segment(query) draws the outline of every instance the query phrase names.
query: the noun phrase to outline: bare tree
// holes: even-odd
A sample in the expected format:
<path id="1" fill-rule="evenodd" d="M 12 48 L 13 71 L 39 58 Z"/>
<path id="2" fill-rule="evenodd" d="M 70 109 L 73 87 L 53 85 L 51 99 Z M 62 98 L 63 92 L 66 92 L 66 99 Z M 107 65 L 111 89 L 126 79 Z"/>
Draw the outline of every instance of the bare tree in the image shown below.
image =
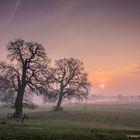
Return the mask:
<path id="1" fill-rule="evenodd" d="M 14 108 L 15 100 L 17 95 L 15 91 L 9 83 L 10 83 L 8 80 L 0 77 L 0 102 L 5 103 L 7 104 L 3 106 L 8 107 L 6 106 L 13 108 Z M 30 92 L 25 91 L 23 99 L 23 103 L 22 103 L 24 108 L 34 109 L 38 107 L 34 102 L 33 104 L 33 93 L 29 91 Z"/>
<path id="2" fill-rule="evenodd" d="M 16 40 L 9 42 L 8 46 L 7 44 L 8 58 L 11 64 L 9 64 L 2 62 L 0 64 L 1 75 L 10 81 L 11 89 L 15 91 L 13 92 L 16 93 L 16 97 L 14 105 L 15 107 L 15 117 L 21 117 L 23 109 L 23 98 L 25 94 L 26 93 L 35 92 L 33 93 L 39 94 L 43 92 L 43 84 L 47 77 L 46 75 L 48 66 L 49 66 L 49 61 L 51 61 L 47 58 L 45 50 L 42 45 L 36 42 L 27 42 L 21 39 L 16 39 Z"/>
<path id="3" fill-rule="evenodd" d="M 11 87 L 10 82 L 9 80 L 4 77 L 0 76 L 0 90 L 1 92 L 6 90 Z"/>
<path id="4" fill-rule="evenodd" d="M 12 103 L 14 99 L 14 93 L 13 95 L 14 90 L 13 92 L 11 84 L 9 80 L 1 76 L 0 77 L 0 101 L 3 102 L 10 103 L 8 102 Z"/>
<path id="5" fill-rule="evenodd" d="M 61 108 L 61 103 L 64 97 L 65 98 L 69 99 L 74 98 L 80 100 L 87 98 L 89 91 L 90 86 L 90 82 L 88 80 L 87 75 L 84 71 L 83 63 L 79 60 L 74 58 L 63 58 L 65 59 L 60 59 L 55 61 L 55 66 L 53 70 L 53 77 L 52 75 L 53 83 L 53 89 L 51 93 L 53 101 L 55 98 L 57 101 L 57 106 L 56 104 L 55 110 L 60 110 Z"/>

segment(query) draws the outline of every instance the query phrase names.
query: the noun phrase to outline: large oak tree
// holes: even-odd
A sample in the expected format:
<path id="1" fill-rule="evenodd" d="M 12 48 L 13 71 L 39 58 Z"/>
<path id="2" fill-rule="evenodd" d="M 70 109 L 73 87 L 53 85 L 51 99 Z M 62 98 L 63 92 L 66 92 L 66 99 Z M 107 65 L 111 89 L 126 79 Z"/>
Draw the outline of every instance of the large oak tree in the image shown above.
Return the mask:
<path id="1" fill-rule="evenodd" d="M 44 47 L 40 44 L 39 43 L 30 41 L 30 42 L 22 40 L 23 39 L 16 39 L 16 40 L 9 42 L 7 46 L 8 56 L 9 63 L 0 62 L 0 69 L 2 77 L 3 77 L 9 81 L 5 81 L 11 86 L 7 86 L 12 92 L 13 90 L 16 97 L 14 105 L 15 106 L 15 110 L 14 117 L 21 117 L 23 110 L 23 99 L 25 95 L 25 93 L 27 94 L 32 92 L 38 94 L 42 93 L 44 91 L 43 86 L 45 81 L 45 86 L 49 79 L 47 76 L 47 71 L 49 67 L 49 60 L 46 55 L 46 53 Z"/>
<path id="2" fill-rule="evenodd" d="M 57 100 L 57 104 L 55 108 L 55 110 L 60 110 L 61 108 L 61 104 L 63 99 L 65 98 L 69 99 L 74 98 L 80 100 L 87 98 L 88 94 L 89 94 L 90 82 L 88 81 L 88 77 L 87 73 L 84 72 L 84 68 L 83 64 L 79 59 L 71 58 L 63 58 L 65 59 L 60 59 L 55 61 L 55 65 L 52 71 L 53 75 L 52 77 L 53 81 L 52 84 L 53 89 L 51 93 L 53 101 L 55 99 Z"/>

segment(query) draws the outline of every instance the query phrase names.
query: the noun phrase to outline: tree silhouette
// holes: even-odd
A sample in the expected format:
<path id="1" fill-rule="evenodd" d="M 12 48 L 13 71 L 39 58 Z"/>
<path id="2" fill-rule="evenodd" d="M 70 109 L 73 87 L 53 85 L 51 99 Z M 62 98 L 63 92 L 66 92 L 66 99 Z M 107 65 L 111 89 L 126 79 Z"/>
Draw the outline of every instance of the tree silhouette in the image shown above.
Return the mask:
<path id="1" fill-rule="evenodd" d="M 0 101 L 3 102 L 10 103 L 8 102 L 12 103 L 15 98 L 14 97 L 15 94 L 13 94 L 14 90 L 13 92 L 11 84 L 9 80 L 1 76 L 0 77 Z"/>
<path id="2" fill-rule="evenodd" d="M 83 63 L 79 60 L 74 58 L 63 58 L 65 59 L 60 59 L 55 61 L 55 66 L 52 73 L 53 73 L 52 80 L 53 78 L 53 89 L 51 94 L 53 100 L 55 99 L 57 100 L 57 104 L 55 108 L 55 110 L 60 110 L 61 108 L 61 103 L 64 97 L 65 98 L 69 99 L 74 98 L 80 100 L 86 98 L 89 92 L 89 90 L 90 84 L 88 80 L 87 75 L 84 71 Z"/>
<path id="3" fill-rule="evenodd" d="M 16 39 L 16 40 L 9 42 L 9 44 L 7 45 L 8 57 L 9 61 L 10 59 L 10 64 L 8 64 L 3 62 L 2 61 L 0 65 L 1 75 L 7 79 L 8 79 L 10 85 L 9 88 L 14 91 L 15 94 L 16 92 L 16 97 L 14 105 L 15 107 L 15 114 L 14 112 L 15 117 L 21 117 L 23 109 L 23 99 L 24 95 L 29 93 L 32 92 L 39 94 L 43 92 L 43 85 L 45 81 L 47 84 L 47 69 L 49 66 L 49 59 L 47 58 L 45 50 L 42 45 L 36 42 L 27 42 L 21 39 Z"/>

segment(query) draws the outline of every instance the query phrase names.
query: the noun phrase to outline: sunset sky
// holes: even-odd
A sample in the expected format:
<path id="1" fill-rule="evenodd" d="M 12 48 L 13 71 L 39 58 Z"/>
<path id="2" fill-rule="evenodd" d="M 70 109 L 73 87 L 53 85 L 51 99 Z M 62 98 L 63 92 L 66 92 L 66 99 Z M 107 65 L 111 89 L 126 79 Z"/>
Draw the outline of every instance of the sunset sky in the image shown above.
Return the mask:
<path id="1" fill-rule="evenodd" d="M 22 38 L 28 41 L 37 41 L 45 47 L 49 57 L 55 59 L 66 57 L 75 57 L 84 62 L 85 68 L 89 75 L 89 79 L 92 81 L 93 85 L 91 92 L 96 94 L 111 95 L 123 94 L 124 95 L 136 95 L 140 94 L 140 0 L 0 0 L 0 59 L 5 61 L 6 53 L 5 46 L 10 40 L 14 40 L 16 38 Z"/>

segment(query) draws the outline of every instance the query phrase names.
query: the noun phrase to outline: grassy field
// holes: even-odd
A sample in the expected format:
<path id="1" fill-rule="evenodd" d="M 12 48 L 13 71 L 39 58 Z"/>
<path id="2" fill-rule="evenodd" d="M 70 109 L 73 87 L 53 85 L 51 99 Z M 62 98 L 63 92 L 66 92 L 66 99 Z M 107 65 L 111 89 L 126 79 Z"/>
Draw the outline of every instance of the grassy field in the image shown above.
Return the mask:
<path id="1" fill-rule="evenodd" d="M 29 118 L 28 120 L 25 120 L 23 124 L 16 120 L 7 120 L 6 117 L 7 112 L 12 112 L 13 110 L 6 108 L 0 107 L 0 140 L 9 140 L 7 139 L 16 140 L 18 139 L 21 140 L 49 140 L 93 140 L 140 140 L 140 104 L 104 104 L 100 105 L 92 104 L 88 104 L 85 112 L 84 104 L 73 104 L 64 106 L 64 111 L 60 112 L 51 112 L 51 106 L 43 106 L 37 109 L 33 110 L 23 110 L 28 114 Z"/>

